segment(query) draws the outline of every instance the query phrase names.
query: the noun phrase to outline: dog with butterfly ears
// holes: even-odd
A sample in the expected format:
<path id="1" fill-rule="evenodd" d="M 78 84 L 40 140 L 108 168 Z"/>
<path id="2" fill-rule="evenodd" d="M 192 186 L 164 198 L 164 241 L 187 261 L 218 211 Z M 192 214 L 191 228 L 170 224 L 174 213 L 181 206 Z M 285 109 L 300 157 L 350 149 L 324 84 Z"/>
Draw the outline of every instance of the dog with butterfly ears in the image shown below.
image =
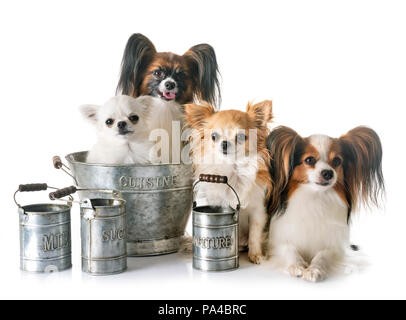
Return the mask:
<path id="1" fill-rule="evenodd" d="M 367 127 L 357 127 L 338 138 L 318 134 L 307 137 L 303 137 L 290 128 L 282 126 L 273 130 L 268 138 L 268 147 L 272 156 L 270 164 L 271 175 L 274 183 L 268 208 L 271 219 L 269 231 L 269 244 L 271 260 L 274 266 L 287 271 L 290 275 L 314 282 L 322 280 L 345 265 L 351 255 L 350 235 L 350 226 L 351 214 L 361 206 L 379 206 L 381 197 L 384 193 L 384 180 L 382 172 L 382 147 L 379 137 L 375 131 Z"/>

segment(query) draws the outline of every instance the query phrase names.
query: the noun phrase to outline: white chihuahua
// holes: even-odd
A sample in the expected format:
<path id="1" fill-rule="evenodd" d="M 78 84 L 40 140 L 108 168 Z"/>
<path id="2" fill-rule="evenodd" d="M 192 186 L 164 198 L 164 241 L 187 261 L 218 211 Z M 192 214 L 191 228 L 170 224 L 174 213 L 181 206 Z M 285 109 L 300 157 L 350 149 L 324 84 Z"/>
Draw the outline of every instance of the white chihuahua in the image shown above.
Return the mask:
<path id="1" fill-rule="evenodd" d="M 182 116 L 178 105 L 174 103 L 163 102 L 161 99 L 148 96 L 143 96 L 136 98 L 124 95 L 120 95 L 109 99 L 103 106 L 93 105 L 82 105 L 80 108 L 82 115 L 96 127 L 98 138 L 97 142 L 92 149 L 88 152 L 87 162 L 91 163 L 110 164 L 140 164 L 157 163 L 162 162 L 162 154 L 170 150 L 167 145 L 167 150 L 161 149 L 161 155 L 160 157 L 153 146 L 157 143 L 150 139 L 151 131 L 157 129 L 161 129 L 158 136 L 163 133 L 168 135 L 168 137 L 172 137 L 172 121 L 180 120 Z"/>

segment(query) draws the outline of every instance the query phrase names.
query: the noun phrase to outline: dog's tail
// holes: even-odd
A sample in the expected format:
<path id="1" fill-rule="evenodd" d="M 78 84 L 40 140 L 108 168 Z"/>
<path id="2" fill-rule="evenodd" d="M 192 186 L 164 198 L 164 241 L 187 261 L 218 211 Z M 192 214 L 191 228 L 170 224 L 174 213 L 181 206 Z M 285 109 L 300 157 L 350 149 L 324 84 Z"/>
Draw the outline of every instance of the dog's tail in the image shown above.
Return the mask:
<path id="1" fill-rule="evenodd" d="M 354 251 L 360 251 L 360 247 L 357 245 L 352 244 L 351 246 L 350 244 L 350 249 Z"/>
<path id="2" fill-rule="evenodd" d="M 348 274 L 352 273 L 361 272 L 366 269 L 369 265 L 368 259 L 367 255 L 363 252 L 359 246 L 355 245 L 351 245 L 345 252 L 344 256 L 332 266 L 331 273 L 336 274 Z"/>

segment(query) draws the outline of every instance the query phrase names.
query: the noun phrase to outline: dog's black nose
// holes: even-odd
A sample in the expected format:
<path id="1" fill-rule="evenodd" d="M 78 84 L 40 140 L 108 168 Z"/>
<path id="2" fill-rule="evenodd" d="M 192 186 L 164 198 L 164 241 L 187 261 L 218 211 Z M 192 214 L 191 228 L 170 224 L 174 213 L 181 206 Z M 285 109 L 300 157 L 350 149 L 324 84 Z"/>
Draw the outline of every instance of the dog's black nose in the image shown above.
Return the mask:
<path id="1" fill-rule="evenodd" d="M 168 90 L 170 90 L 174 89 L 176 85 L 175 82 L 171 81 L 167 81 L 165 84 L 165 88 Z"/>
<path id="2" fill-rule="evenodd" d="M 327 181 L 332 179 L 334 175 L 334 174 L 333 170 L 322 170 L 321 173 L 322 177 L 326 180 L 327 180 Z"/>
<path id="3" fill-rule="evenodd" d="M 224 154 L 226 154 L 227 153 L 228 149 L 231 145 L 230 142 L 226 141 L 222 141 L 221 144 L 222 149 Z"/>
<path id="4" fill-rule="evenodd" d="M 124 121 L 119 121 L 117 125 L 119 129 L 125 129 L 127 125 L 128 124 Z"/>

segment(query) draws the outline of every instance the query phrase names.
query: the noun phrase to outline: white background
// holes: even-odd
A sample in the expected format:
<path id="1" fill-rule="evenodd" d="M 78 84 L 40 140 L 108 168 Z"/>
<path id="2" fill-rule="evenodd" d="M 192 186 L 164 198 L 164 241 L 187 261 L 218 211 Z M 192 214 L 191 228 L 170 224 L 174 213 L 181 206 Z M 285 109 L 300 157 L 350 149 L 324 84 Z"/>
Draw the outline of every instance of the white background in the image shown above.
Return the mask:
<path id="1" fill-rule="evenodd" d="M 406 7 L 403 1 L 222 1 L 38 1 L 2 1 L 0 5 L 1 174 L 0 283 L 0 298 L 214 298 L 218 299 L 325 298 L 405 298 L 405 247 L 406 243 L 405 178 L 404 110 L 406 106 Z M 321 284 L 309 284 L 272 271 L 267 265 L 253 266 L 243 255 L 240 270 L 228 273 L 205 274 L 192 270 L 190 259 L 178 255 L 130 260 L 128 273 L 109 277 L 90 277 L 80 272 L 79 215 L 77 208 L 73 211 L 73 242 L 74 266 L 72 270 L 58 274 L 40 275 L 19 272 L 18 219 L 12 195 L 19 183 L 47 182 L 51 185 L 64 186 L 72 183 L 66 176 L 52 168 L 51 157 L 89 148 L 95 140 L 93 130 L 79 117 L 78 106 L 85 103 L 102 103 L 115 93 L 122 53 L 128 37 L 135 31 L 149 36 L 159 51 L 171 51 L 181 54 L 197 43 L 207 42 L 215 48 L 222 76 L 223 109 L 243 109 L 248 100 L 273 99 L 276 123 L 290 126 L 302 134 L 322 133 L 338 136 L 358 125 L 367 125 L 375 129 L 381 137 L 384 149 L 384 173 L 387 184 L 387 201 L 384 209 L 359 214 L 353 225 L 353 241 L 361 246 L 369 257 L 370 265 L 364 272 L 329 279 Z M 46 199 L 46 193 L 20 196 L 22 203 L 33 203 Z"/>

